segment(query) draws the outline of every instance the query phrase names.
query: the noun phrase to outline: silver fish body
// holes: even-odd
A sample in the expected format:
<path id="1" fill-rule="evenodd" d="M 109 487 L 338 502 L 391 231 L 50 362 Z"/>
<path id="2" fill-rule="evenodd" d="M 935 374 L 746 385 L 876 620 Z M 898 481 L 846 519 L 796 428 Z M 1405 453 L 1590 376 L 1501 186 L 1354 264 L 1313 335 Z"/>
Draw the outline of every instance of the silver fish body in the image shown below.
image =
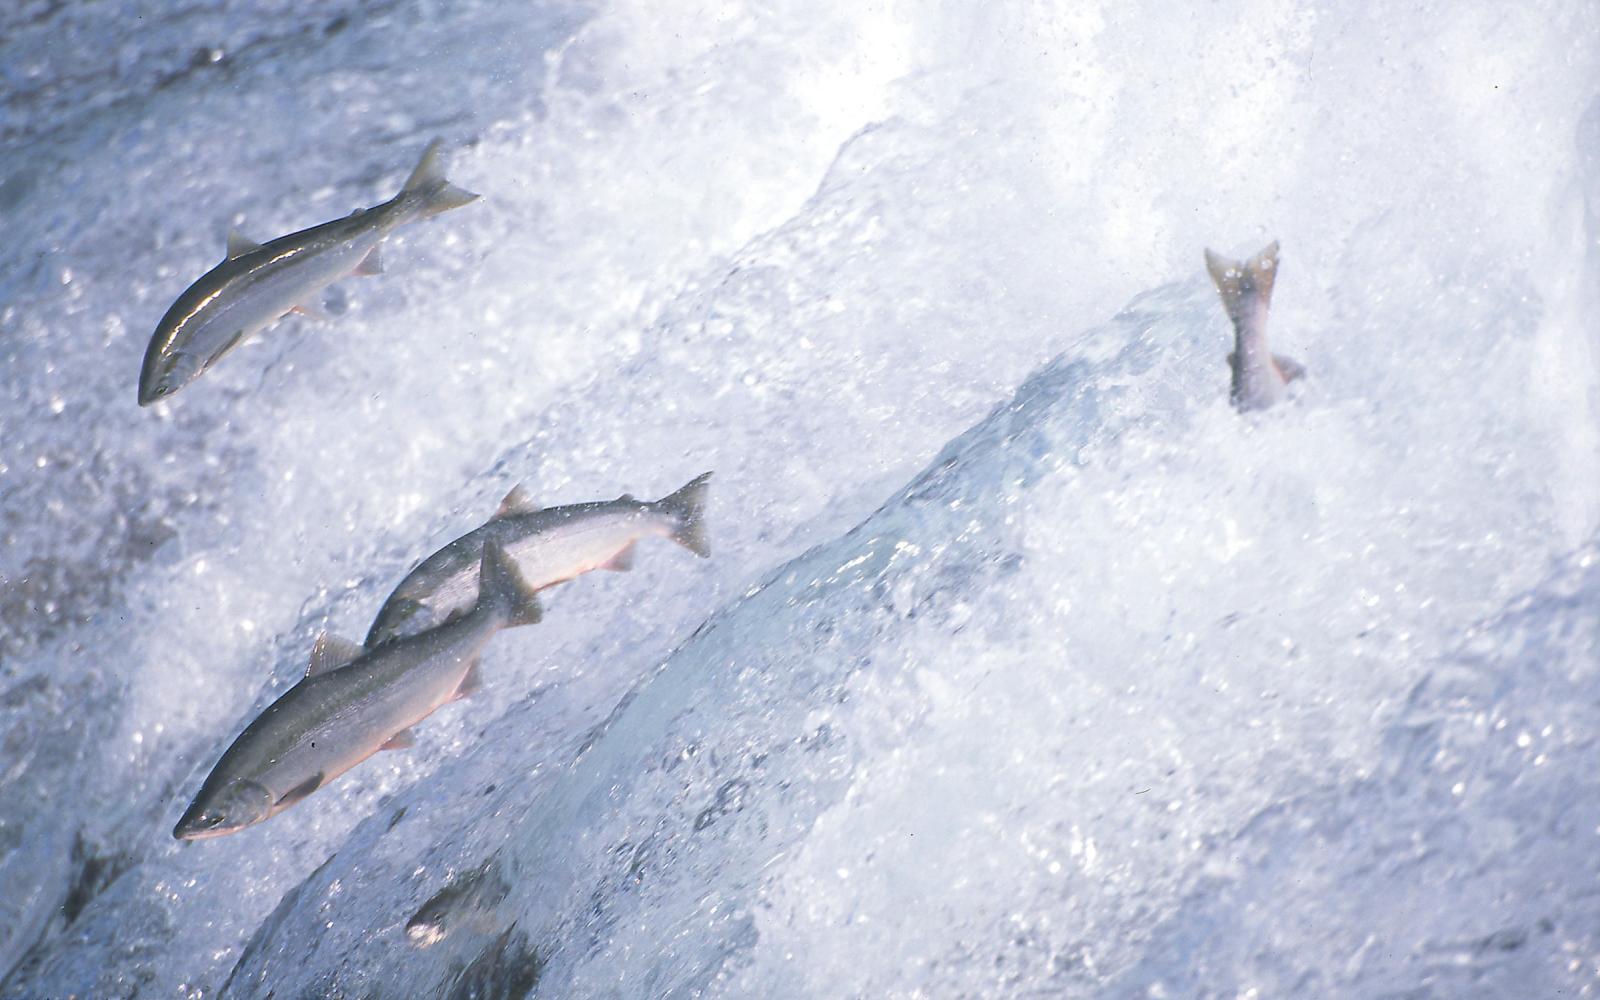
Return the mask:
<path id="1" fill-rule="evenodd" d="M 492 934 L 501 928 L 490 919 L 493 910 L 508 894 L 511 887 L 501 872 L 499 863 L 493 858 L 474 869 L 460 875 L 428 899 L 405 924 L 407 937 L 416 948 L 428 948 L 438 943 L 458 929 L 470 928 L 484 934 Z"/>
<path id="2" fill-rule="evenodd" d="M 203 839 L 232 833 L 284 811 L 378 751 L 411 746 L 410 728 L 439 708 L 477 688 L 476 665 L 484 646 L 499 629 L 538 621 L 538 601 L 517 576 L 505 550 L 491 544 L 484 549 L 481 573 L 486 585 L 472 611 L 442 626 L 371 651 L 325 635 L 318 643 L 307 675 L 252 721 L 219 760 L 173 832 L 177 839 Z"/>
<path id="3" fill-rule="evenodd" d="M 1235 350 L 1227 356 L 1232 375 L 1230 401 L 1241 412 L 1268 408 L 1286 397 L 1288 383 L 1305 374 L 1303 367 L 1291 359 L 1271 353 L 1267 345 L 1266 330 L 1272 292 L 1278 267 L 1278 242 L 1274 242 L 1246 261 L 1231 261 L 1207 249 L 1205 255 L 1207 267 L 1235 329 Z"/>
<path id="4" fill-rule="evenodd" d="M 142 407 L 174 393 L 198 377 L 240 342 L 296 309 L 316 313 L 323 289 L 350 274 L 372 274 L 381 271 L 376 248 L 386 235 L 400 225 L 470 203 L 478 197 L 452 185 L 443 177 L 438 142 L 431 143 L 400 193 L 380 205 L 258 245 L 233 233 L 226 258 L 182 293 L 160 321 L 147 349 L 141 371 L 138 400 Z"/>
<path id="5" fill-rule="evenodd" d="M 430 555 L 397 586 L 378 614 L 365 642 L 369 648 L 449 619 L 470 607 L 477 591 L 480 554 L 488 543 L 502 544 L 515 563 L 524 582 L 537 591 L 597 569 L 625 570 L 631 568 L 634 547 L 639 540 L 652 536 L 670 538 L 704 558 L 710 553 L 702 530 L 705 495 L 711 473 L 706 473 L 659 501 L 640 501 L 626 495 L 615 500 L 538 509 L 519 487 L 510 493 L 493 519 Z"/>

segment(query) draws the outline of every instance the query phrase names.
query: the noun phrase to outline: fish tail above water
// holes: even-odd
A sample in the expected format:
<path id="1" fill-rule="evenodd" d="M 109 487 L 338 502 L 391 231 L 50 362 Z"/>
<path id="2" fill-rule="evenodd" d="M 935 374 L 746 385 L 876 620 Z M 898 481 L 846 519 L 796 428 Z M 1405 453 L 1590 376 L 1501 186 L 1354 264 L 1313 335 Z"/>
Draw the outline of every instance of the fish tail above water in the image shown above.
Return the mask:
<path id="1" fill-rule="evenodd" d="M 677 525 L 670 537 L 676 542 L 703 558 L 710 556 L 709 545 L 704 536 L 703 519 L 706 494 L 712 473 L 707 472 L 692 480 L 676 491 L 655 502 L 656 508 L 673 516 Z"/>
<path id="2" fill-rule="evenodd" d="M 1204 250 L 1207 268 L 1222 298 L 1226 310 L 1236 325 L 1253 319 L 1257 307 L 1264 311 L 1269 307 L 1277 269 L 1279 244 L 1274 242 L 1246 261 L 1241 262 L 1227 259 L 1209 249 Z"/>
<path id="3" fill-rule="evenodd" d="M 1229 260 L 1209 249 L 1204 250 L 1207 269 L 1217 288 L 1226 311 L 1235 328 L 1236 345 L 1228 360 L 1232 375 L 1231 402 L 1241 411 L 1264 409 L 1284 398 L 1286 384 L 1304 375 L 1304 368 L 1292 359 L 1272 354 L 1267 346 L 1266 327 L 1278 265 L 1278 241 L 1273 242 L 1246 261 Z"/>
<path id="4" fill-rule="evenodd" d="M 400 197 L 416 199 L 420 216 L 425 218 L 469 204 L 481 196 L 451 184 L 445 176 L 442 152 L 442 140 L 434 139 L 427 147 L 402 189 Z"/>
<path id="5" fill-rule="evenodd" d="M 508 627 L 539 623 L 542 616 L 542 609 L 535 593 L 522 578 L 514 561 L 501 544 L 491 541 L 484 545 L 479 574 L 479 606 L 490 605 L 503 609 Z"/>

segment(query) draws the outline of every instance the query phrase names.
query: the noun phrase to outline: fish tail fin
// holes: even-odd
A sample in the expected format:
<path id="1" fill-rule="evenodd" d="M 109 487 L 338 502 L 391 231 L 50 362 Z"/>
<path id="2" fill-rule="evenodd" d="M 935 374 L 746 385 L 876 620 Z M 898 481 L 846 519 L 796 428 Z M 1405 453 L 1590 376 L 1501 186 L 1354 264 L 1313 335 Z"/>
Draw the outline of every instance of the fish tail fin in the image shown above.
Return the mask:
<path id="1" fill-rule="evenodd" d="M 458 208 L 478 199 L 479 195 L 465 190 L 450 183 L 445 176 L 442 153 L 442 140 L 436 138 L 427 147 L 402 189 L 401 195 L 416 198 L 420 203 L 422 216 L 427 217 Z"/>
<path id="2" fill-rule="evenodd" d="M 1229 260 L 1209 249 L 1204 252 L 1208 271 L 1214 282 L 1230 317 L 1237 319 L 1244 314 L 1247 302 L 1253 298 L 1259 299 L 1263 306 L 1269 305 L 1278 265 L 1279 243 L 1276 240 L 1246 261 Z"/>
<path id="3" fill-rule="evenodd" d="M 704 535 L 703 517 L 707 489 L 712 473 L 707 472 L 692 480 L 676 491 L 655 502 L 654 507 L 675 517 L 676 526 L 670 537 L 676 542 L 703 558 L 710 556 L 709 546 Z"/>
<path id="4" fill-rule="evenodd" d="M 507 616 L 507 627 L 534 624 L 541 620 L 542 610 L 535 592 L 522 578 L 514 562 L 501 544 L 489 541 L 484 547 L 480 569 L 479 604 L 490 603 L 503 609 Z"/>

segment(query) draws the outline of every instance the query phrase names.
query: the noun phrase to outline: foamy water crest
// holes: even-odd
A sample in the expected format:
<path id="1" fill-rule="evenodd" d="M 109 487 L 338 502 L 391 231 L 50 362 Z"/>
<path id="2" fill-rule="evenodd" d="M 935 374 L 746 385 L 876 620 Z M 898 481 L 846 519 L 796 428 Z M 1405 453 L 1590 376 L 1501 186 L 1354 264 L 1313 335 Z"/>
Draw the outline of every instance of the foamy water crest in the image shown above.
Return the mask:
<path id="1" fill-rule="evenodd" d="M 1598 988 L 1595 876 L 1600 492 L 1600 24 L 1581 2 L 1348 14 L 1281 0 L 1206 8 L 767 4 L 450 4 L 371 1 L 306 12 L 280 5 L 175 9 L 136 27 L 96 7 L 45 5 L 0 15 L 0 406 L 0 996 L 1585 996 Z M 377 756 L 272 821 L 222 839 L 175 843 L 171 827 L 228 741 L 302 673 L 319 630 L 361 637 L 388 592 L 418 559 L 482 522 L 517 481 L 541 504 L 662 494 L 711 469 L 710 560 L 647 542 L 632 572 L 594 574 L 547 593 L 545 621 L 496 636 L 483 661 L 484 690 L 421 723 L 415 748 Z M 288 317 L 166 403 L 140 410 L 134 392 L 148 333 L 184 285 L 219 261 L 230 225 L 262 240 L 387 199 L 434 135 L 447 141 L 450 178 L 484 198 L 391 237 L 382 275 L 337 284 L 326 323 Z M 1203 246 L 1240 256 L 1277 237 L 1284 248 L 1270 332 L 1309 372 L 1286 405 L 1243 417 L 1227 405 L 1230 328 L 1200 263 Z"/>

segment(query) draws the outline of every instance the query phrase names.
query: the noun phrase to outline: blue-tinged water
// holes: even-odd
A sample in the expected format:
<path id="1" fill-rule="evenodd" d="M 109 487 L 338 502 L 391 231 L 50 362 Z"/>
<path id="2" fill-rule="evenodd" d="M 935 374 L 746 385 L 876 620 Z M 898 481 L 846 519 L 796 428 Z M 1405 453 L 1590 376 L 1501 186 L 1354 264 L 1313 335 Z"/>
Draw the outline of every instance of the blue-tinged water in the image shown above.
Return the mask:
<path id="1" fill-rule="evenodd" d="M 1443 4 L 1361 11 L 1265 0 L 1230 6 L 957 4 L 83 3 L 25 2 L 0 11 L 0 854 L 0 996 L 1541 997 L 1600 993 L 1600 315 L 1600 22 L 1586 3 Z M 303 671 L 319 630 L 362 636 L 387 593 L 416 560 L 485 519 L 514 482 L 549 504 L 664 492 L 713 469 L 707 562 L 663 541 L 644 545 L 632 573 L 596 573 L 547 594 L 545 622 L 497 636 L 483 661 L 484 691 L 427 719 L 412 750 L 381 754 L 271 822 L 222 839 L 179 844 L 170 829 L 224 746 Z M 447 141 L 450 178 L 483 200 L 395 234 L 381 275 L 335 286 L 329 323 L 291 316 L 164 404 L 136 407 L 137 369 L 155 322 L 189 282 L 220 259 L 229 227 L 265 240 L 389 198 L 432 136 Z M 1244 418 L 1227 407 L 1229 327 L 1200 264 L 1204 245 L 1239 255 L 1282 241 L 1273 346 L 1309 368 L 1290 405 Z"/>

